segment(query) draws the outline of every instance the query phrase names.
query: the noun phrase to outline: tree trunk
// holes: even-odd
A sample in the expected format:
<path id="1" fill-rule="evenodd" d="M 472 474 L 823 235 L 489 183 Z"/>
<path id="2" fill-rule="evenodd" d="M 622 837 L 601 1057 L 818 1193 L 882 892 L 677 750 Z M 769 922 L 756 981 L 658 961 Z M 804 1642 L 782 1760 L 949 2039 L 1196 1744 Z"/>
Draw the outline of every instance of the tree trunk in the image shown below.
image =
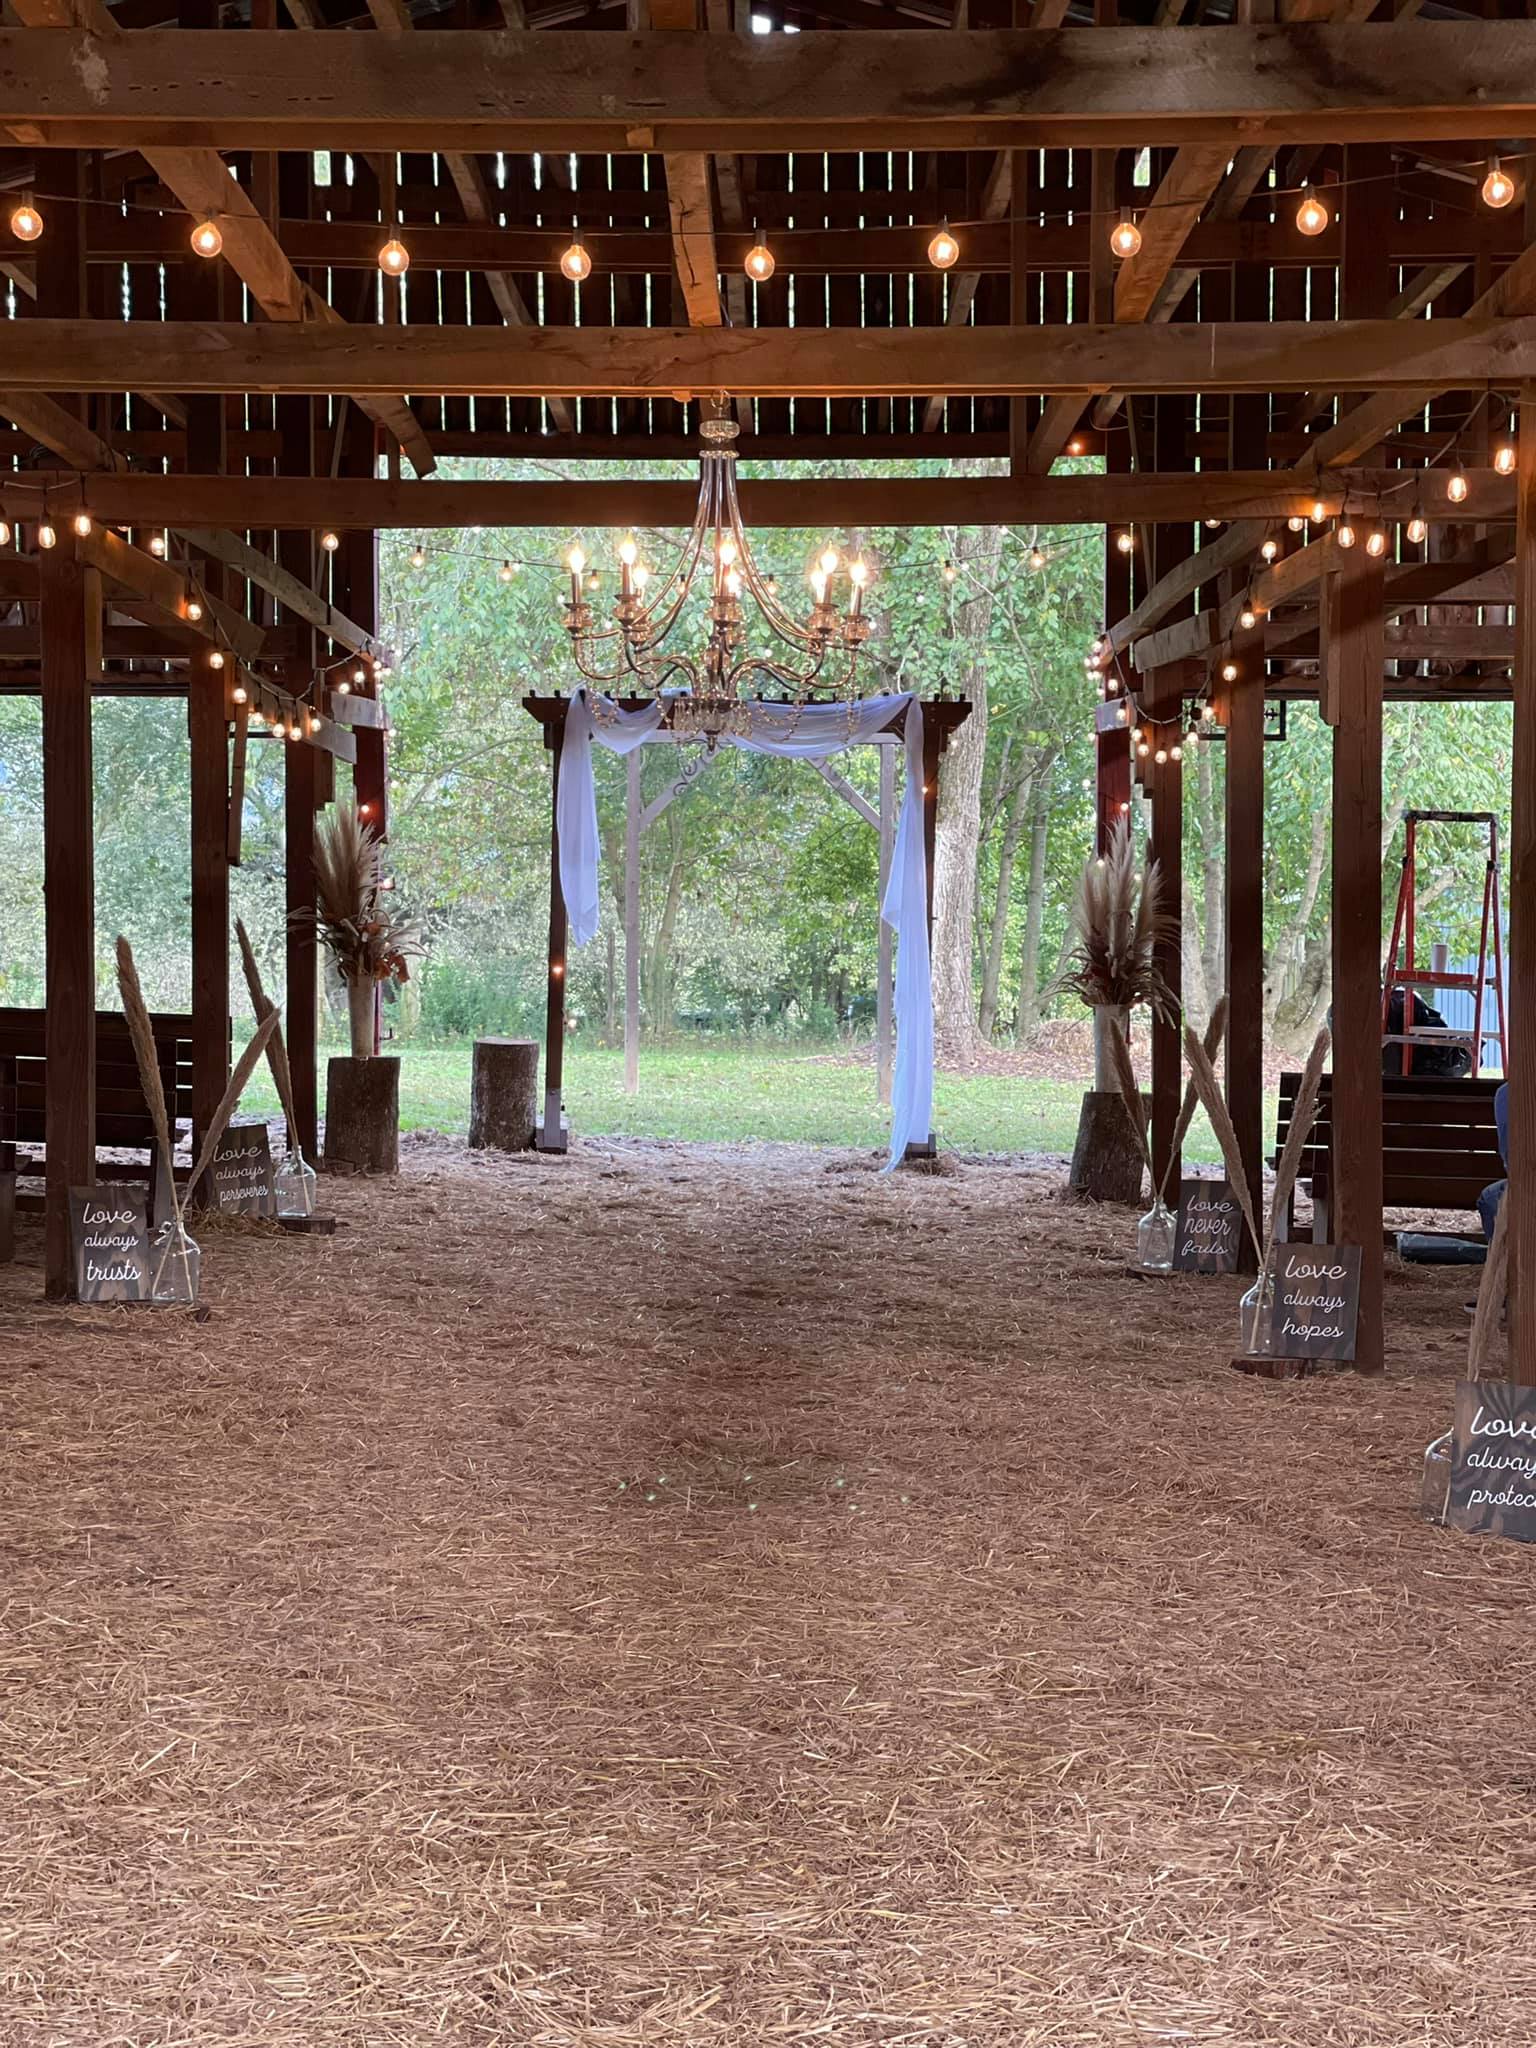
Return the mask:
<path id="1" fill-rule="evenodd" d="M 1287 970 L 1302 956 L 1319 893 L 1329 844 L 1329 811 L 1324 805 L 1314 814 L 1307 872 L 1296 911 L 1273 946 L 1266 974 L 1264 997 L 1264 1026 L 1266 1039 L 1273 1035 L 1279 1010 L 1285 995 L 1284 983 Z"/>
<path id="2" fill-rule="evenodd" d="M 362 1058 L 332 1057 L 328 1063 L 323 1167 L 327 1171 L 393 1174 L 398 1173 L 398 1100 L 400 1060 L 397 1056 Z"/>
<path id="3" fill-rule="evenodd" d="M 974 997 L 974 932 L 982 784 L 988 728 L 984 652 L 992 620 L 995 578 L 1001 561 L 1002 531 L 998 527 L 956 530 L 951 558 L 957 571 L 951 633 L 959 670 L 954 682 L 972 702 L 971 714 L 953 735 L 941 770 L 933 877 L 934 924 L 932 973 L 936 1051 L 941 1058 L 964 1061 L 981 1049 Z"/>
<path id="4" fill-rule="evenodd" d="M 1199 1024 L 1209 1017 L 1213 994 L 1223 986 L 1226 951 L 1225 942 L 1225 821 L 1217 817 L 1214 799 L 1211 749 L 1202 745 L 1197 751 L 1197 803 L 1203 853 L 1202 871 L 1204 909 L 1200 959 L 1206 1001 Z"/>
<path id="5" fill-rule="evenodd" d="M 995 1030 L 1001 972 L 1005 951 L 1015 863 L 1035 783 L 1035 772 L 1028 773 L 1015 784 L 1009 799 L 999 853 L 997 875 L 984 964 L 979 1022 L 980 1035 L 990 1042 Z"/>
<path id="6" fill-rule="evenodd" d="M 1039 1026 L 1040 996 L 1039 958 L 1042 934 L 1046 862 L 1050 819 L 1048 774 L 1042 773 L 1036 782 L 1031 799 L 1029 876 L 1027 887 L 1025 927 L 1015 1036 L 1022 1039 L 1032 1038 Z"/>
<path id="7" fill-rule="evenodd" d="M 662 911 L 650 949 L 646 1008 L 652 1037 L 666 1037 L 673 1021 L 673 949 L 683 886 L 684 864 L 680 821 L 675 812 L 668 812 L 671 842 L 671 861 Z"/>

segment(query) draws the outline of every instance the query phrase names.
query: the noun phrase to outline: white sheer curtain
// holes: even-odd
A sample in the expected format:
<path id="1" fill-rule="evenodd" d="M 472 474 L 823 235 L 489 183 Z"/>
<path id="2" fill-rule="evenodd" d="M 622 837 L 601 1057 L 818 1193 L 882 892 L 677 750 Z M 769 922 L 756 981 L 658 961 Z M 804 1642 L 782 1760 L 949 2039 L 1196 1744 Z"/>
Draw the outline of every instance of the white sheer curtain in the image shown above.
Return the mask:
<path id="1" fill-rule="evenodd" d="M 822 759 L 879 733 L 905 708 L 906 778 L 889 878 L 881 913 L 897 939 L 895 1004 L 897 1027 L 889 1168 L 899 1163 L 909 1142 L 925 1142 L 932 1120 L 933 1024 L 927 918 L 927 881 L 923 821 L 923 716 L 920 700 L 910 693 L 890 693 L 854 701 L 800 705 L 753 704 L 751 736 L 722 736 L 722 743 L 748 751 L 794 758 Z M 575 693 L 567 711 L 559 760 L 556 817 L 560 850 L 560 878 L 572 945 L 585 945 L 597 934 L 599 917 L 599 845 L 592 752 L 593 740 L 619 755 L 627 754 L 654 737 L 662 724 L 664 701 L 630 711 L 584 690 Z"/>

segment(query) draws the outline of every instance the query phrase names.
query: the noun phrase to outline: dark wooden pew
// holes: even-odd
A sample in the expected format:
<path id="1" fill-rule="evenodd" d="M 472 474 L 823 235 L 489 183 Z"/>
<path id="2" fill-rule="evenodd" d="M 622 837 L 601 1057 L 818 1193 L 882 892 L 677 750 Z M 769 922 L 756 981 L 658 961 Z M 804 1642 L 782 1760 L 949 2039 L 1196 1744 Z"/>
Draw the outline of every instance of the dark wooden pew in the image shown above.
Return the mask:
<path id="1" fill-rule="evenodd" d="M 1473 1209 L 1483 1188 L 1506 1177 L 1498 1146 L 1493 1104 L 1500 1078 L 1456 1079 L 1383 1076 L 1383 1142 L 1384 1206 L 1388 1208 Z M 1300 1180 L 1309 1184 L 1314 1207 L 1313 1241 L 1328 1242 L 1332 1164 L 1331 1076 L 1325 1076 L 1318 1118 L 1303 1158 Z M 1301 1076 L 1289 1073 L 1281 1075 L 1274 1164 L 1284 1147 Z M 1293 1235 L 1294 1203 L 1283 1221 L 1282 1235 Z"/>

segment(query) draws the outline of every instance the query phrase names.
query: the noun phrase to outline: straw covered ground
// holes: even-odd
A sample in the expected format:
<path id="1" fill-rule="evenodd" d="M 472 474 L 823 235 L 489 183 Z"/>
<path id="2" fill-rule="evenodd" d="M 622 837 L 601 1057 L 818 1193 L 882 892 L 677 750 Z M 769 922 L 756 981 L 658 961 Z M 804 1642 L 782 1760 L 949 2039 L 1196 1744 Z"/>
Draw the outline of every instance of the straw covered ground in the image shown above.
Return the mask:
<path id="1" fill-rule="evenodd" d="M 278 1239 L 247 1223 L 204 1227 L 207 1314 L 41 1306 L 35 1225 L 0 1288 L 0 2043 L 88 2048 L 389 2048 L 398 2043 L 518 2048 L 1210 2043 L 1272 2048 L 1528 2048 L 1536 2033 L 1532 1554 L 1444 1534 L 1416 1518 L 1421 1448 L 1446 1425 L 1465 1336 L 1465 1274 L 1394 1274 L 1390 1376 L 1262 1385 L 1230 1373 L 1235 1282 L 1126 1278 L 1129 1218 L 1065 1207 L 1045 1164 L 975 1165 L 882 1181 L 856 1156 L 590 1141 L 565 1161 L 487 1162 L 428 1140 L 395 1185 L 326 1184 L 345 1227 L 332 1241 Z"/>

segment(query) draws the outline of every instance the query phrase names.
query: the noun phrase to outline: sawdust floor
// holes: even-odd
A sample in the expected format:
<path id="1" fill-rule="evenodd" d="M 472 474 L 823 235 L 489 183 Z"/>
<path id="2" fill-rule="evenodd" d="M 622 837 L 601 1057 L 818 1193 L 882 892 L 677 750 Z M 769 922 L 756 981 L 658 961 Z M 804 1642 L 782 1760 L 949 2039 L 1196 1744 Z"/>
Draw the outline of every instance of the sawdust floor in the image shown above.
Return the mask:
<path id="1" fill-rule="evenodd" d="M 987 1164 L 883 1181 L 853 1156 L 590 1142 L 566 1160 L 486 1163 L 426 1140 L 396 1185 L 325 1184 L 345 1228 L 328 1242 L 204 1225 L 207 1315 L 42 1306 L 35 1224 L 0 1286 L 0 2042 L 91 2048 L 387 2048 L 387 2044 L 1085 2044 L 1162 2042 L 1483 2048 L 1536 2040 L 1532 1554 L 1431 1529 L 1416 1516 L 1422 1446 L 1447 1425 L 1466 1334 L 1466 1273 L 1393 1273 L 1389 1376 L 1263 1385 L 1228 1371 L 1238 1282 L 1128 1279 L 1129 1216 L 1065 1207 L 1056 1166 Z"/>

